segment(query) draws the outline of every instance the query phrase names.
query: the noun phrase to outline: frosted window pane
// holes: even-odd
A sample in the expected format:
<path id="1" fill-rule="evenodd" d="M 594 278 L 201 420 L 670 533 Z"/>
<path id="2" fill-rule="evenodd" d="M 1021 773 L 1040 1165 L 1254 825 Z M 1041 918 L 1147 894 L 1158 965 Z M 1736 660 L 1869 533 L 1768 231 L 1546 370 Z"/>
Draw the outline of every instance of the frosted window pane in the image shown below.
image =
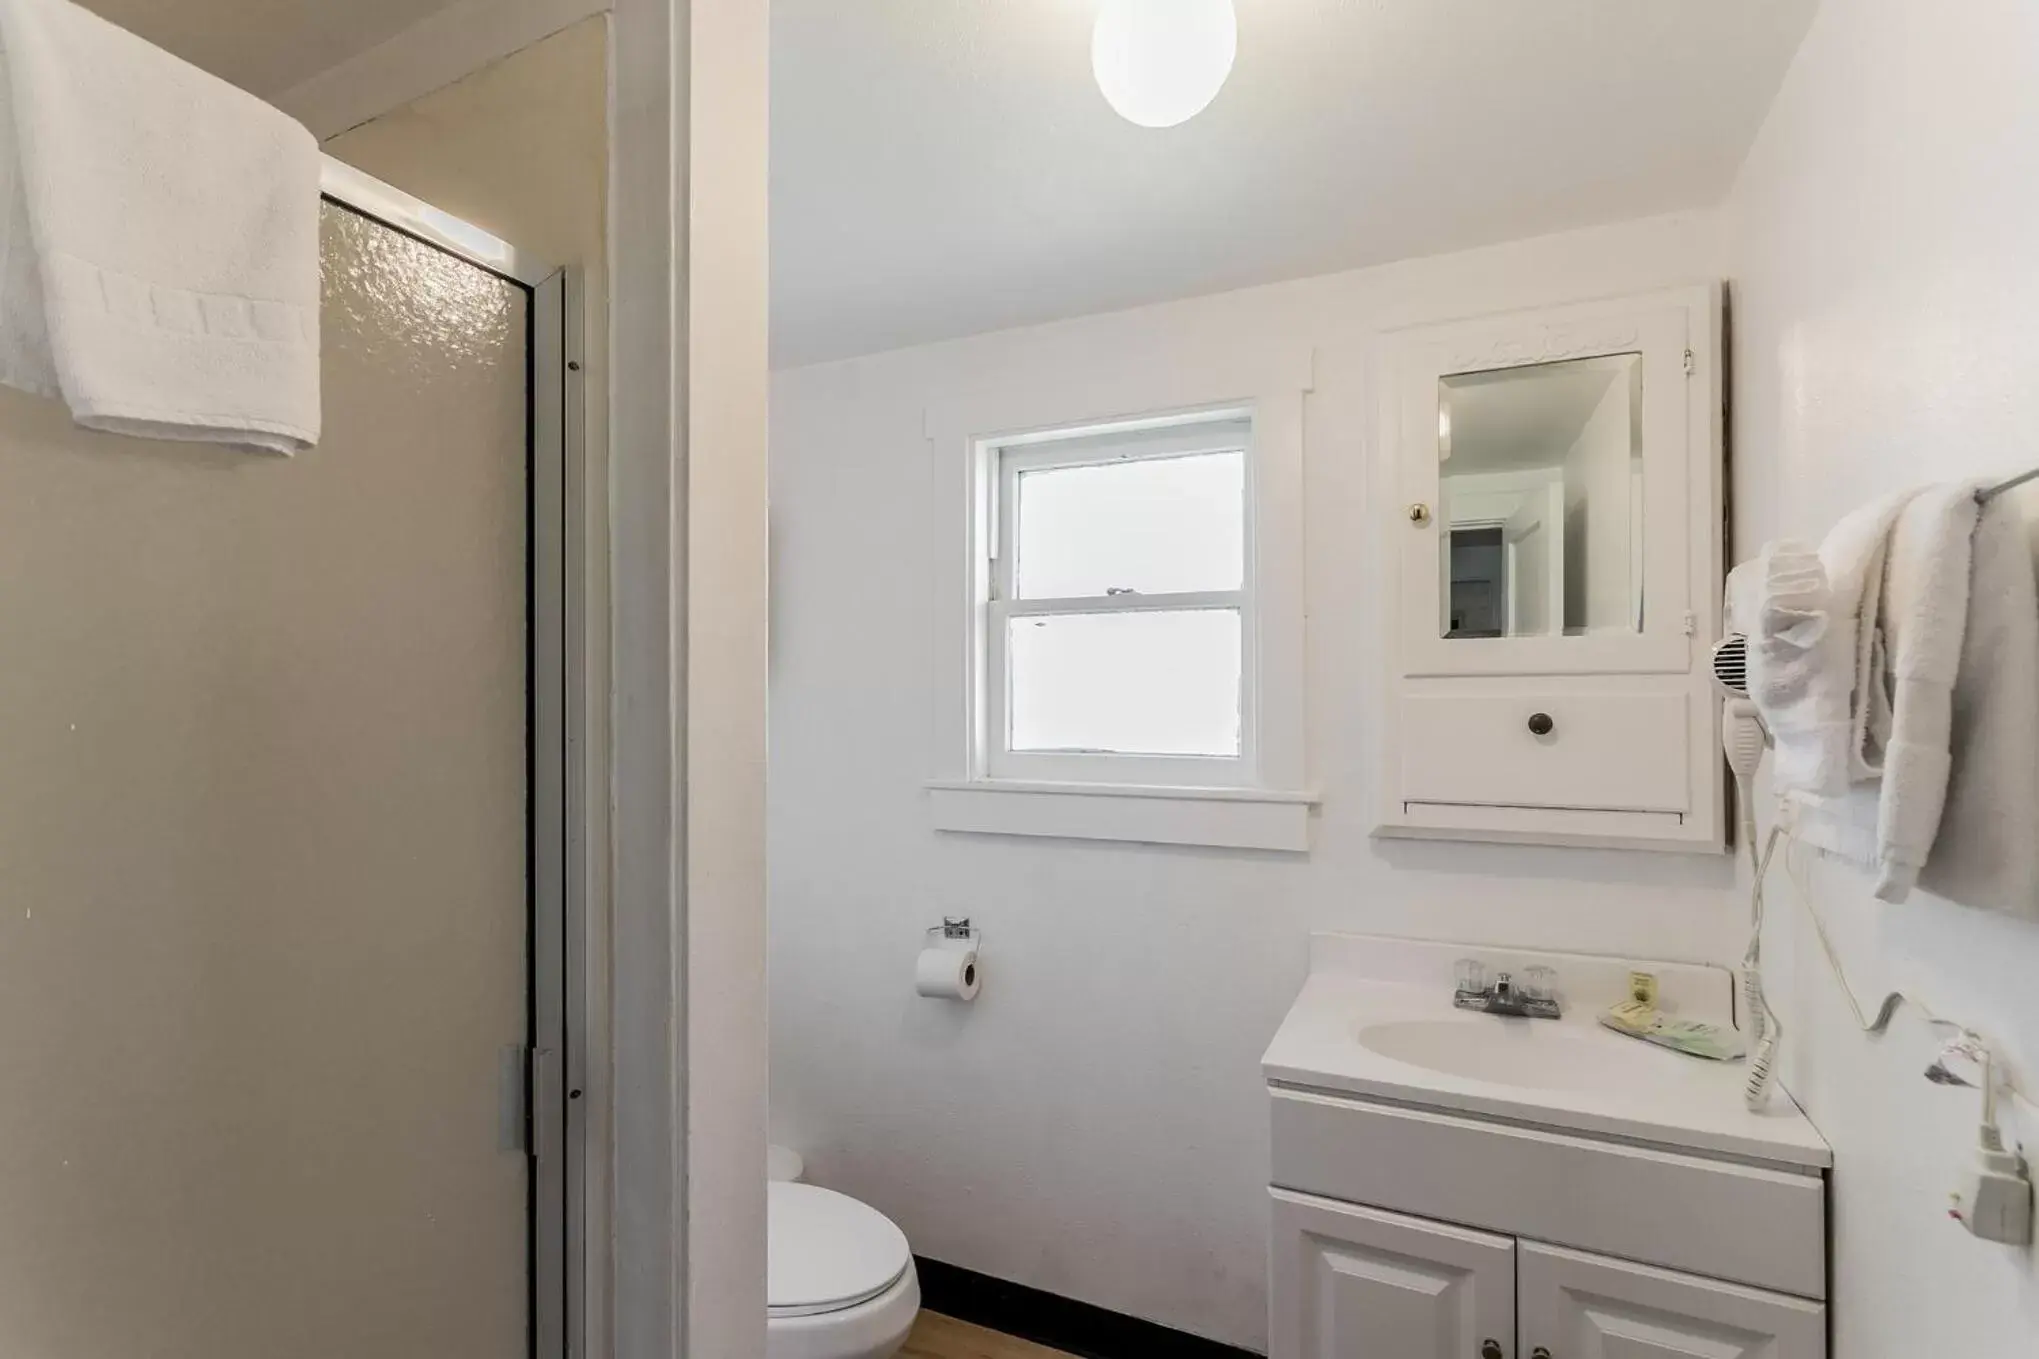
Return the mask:
<path id="1" fill-rule="evenodd" d="M 1236 609 L 1020 617 L 1009 621 L 1010 748 L 1015 751 L 1237 757 L 1240 753 L 1241 625 Z"/>
<path id="2" fill-rule="evenodd" d="M 1148 594 L 1236 590 L 1242 588 L 1245 509 L 1242 451 L 1168 458 L 1153 458 L 1020 473 L 1018 479 L 1016 582 L 1018 597 L 1038 599 L 1098 596 L 1117 590 Z"/>

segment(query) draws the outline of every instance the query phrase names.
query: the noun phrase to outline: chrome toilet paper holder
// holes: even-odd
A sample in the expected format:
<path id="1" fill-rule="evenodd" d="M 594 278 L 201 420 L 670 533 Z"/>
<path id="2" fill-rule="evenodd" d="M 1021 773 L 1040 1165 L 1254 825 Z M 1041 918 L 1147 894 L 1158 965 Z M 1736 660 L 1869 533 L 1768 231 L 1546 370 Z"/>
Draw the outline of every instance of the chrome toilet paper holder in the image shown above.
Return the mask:
<path id="1" fill-rule="evenodd" d="M 973 925 L 968 916 L 944 916 L 941 925 L 928 927 L 925 933 L 930 941 L 946 947 L 972 947 L 981 943 L 982 932 Z"/>

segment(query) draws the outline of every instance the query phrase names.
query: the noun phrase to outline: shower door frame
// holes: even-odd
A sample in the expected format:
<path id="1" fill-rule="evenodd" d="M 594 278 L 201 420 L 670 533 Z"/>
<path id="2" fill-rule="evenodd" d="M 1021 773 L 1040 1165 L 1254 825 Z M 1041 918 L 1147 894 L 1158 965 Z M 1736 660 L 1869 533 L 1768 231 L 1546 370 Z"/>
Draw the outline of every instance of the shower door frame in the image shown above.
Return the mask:
<path id="1" fill-rule="evenodd" d="M 514 1063 L 506 1063 L 506 1135 L 528 1155 L 528 1334 L 530 1359 L 567 1359 L 570 1337 L 586 1333 L 587 1122 L 581 1092 L 591 1084 L 585 1025 L 568 1019 L 595 1004 L 587 946 L 586 652 L 588 595 L 583 303 L 585 279 L 578 267 L 559 268 L 328 155 L 321 166 L 321 198 L 519 286 L 527 295 L 527 667 L 527 1035 Z"/>

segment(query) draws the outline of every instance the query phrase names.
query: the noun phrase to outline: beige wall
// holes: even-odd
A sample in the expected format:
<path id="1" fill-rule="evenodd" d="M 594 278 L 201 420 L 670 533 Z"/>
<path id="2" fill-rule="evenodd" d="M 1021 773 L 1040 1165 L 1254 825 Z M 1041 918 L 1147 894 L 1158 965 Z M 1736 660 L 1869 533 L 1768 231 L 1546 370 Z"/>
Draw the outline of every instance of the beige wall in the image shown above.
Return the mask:
<path id="1" fill-rule="evenodd" d="M 604 260 L 606 143 L 606 19 L 598 14 L 431 94 L 326 141 L 325 148 L 332 155 L 559 265 L 579 263 L 593 270 Z"/>

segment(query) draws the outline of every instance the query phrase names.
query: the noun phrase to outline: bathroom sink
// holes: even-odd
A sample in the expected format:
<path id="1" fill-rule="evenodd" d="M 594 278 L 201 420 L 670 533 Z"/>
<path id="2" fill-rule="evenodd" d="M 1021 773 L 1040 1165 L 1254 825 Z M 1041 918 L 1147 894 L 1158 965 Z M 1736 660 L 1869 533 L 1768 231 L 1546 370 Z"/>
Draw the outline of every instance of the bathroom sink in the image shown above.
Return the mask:
<path id="1" fill-rule="evenodd" d="M 1723 967 L 1596 955 L 1541 953 L 1387 937 L 1323 934 L 1312 936 L 1311 971 L 1263 1057 L 1262 1068 L 1279 1109 L 1346 1099 L 1490 1119 L 1772 1163 L 1825 1168 L 1833 1154 L 1795 1104 L 1781 1093 L 1760 1113 L 1745 1107 L 1746 1063 L 1703 1061 L 1600 1027 L 1597 1007 L 1627 993 L 1638 970 L 1653 975 L 1665 1012 L 1699 1023 L 1729 1024 L 1734 1011 L 1735 976 Z M 1527 976 L 1531 967 L 1550 966 L 1570 1009 L 1562 1019 L 1508 1018 L 1457 1008 L 1453 991 L 1468 957 L 1480 961 L 1489 975 Z"/>
<path id="2" fill-rule="evenodd" d="M 1370 1023 L 1358 1029 L 1358 1042 L 1380 1056 L 1447 1075 L 1524 1088 L 1587 1090 L 1677 1080 L 1682 1064 L 1694 1060 L 1597 1028 L 1547 1021 L 1470 1017 L 1463 1019 L 1412 1020 Z"/>

